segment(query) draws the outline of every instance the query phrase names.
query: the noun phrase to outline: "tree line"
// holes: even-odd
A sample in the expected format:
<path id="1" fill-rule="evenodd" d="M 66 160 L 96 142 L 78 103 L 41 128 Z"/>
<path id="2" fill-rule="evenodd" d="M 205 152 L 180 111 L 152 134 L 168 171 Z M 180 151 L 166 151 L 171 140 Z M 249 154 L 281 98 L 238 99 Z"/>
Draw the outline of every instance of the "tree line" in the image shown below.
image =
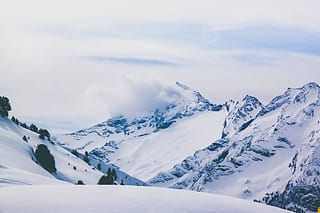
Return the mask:
<path id="1" fill-rule="evenodd" d="M 13 116 L 12 115 L 11 119 L 13 122 L 22 127 L 30 130 L 38 134 L 41 139 L 46 139 L 50 140 L 50 134 L 48 130 L 46 129 L 39 128 L 34 124 L 30 124 L 30 126 L 29 126 L 25 123 L 21 122 L 16 118 Z M 0 96 L 0 116 L 3 117 L 8 117 L 9 115 L 9 111 L 13 110 L 12 109 L 10 102 L 10 101 L 7 97 L 3 96 Z"/>

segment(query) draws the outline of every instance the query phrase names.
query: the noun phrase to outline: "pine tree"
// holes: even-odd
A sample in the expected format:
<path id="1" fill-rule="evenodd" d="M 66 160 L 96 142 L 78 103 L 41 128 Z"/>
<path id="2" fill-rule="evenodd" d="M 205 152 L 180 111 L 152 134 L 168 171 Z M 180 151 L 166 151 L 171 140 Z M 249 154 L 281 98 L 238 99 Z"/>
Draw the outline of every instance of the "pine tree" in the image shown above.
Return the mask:
<path id="1" fill-rule="evenodd" d="M 77 185 L 85 185 L 83 181 L 82 180 L 78 180 L 76 184 Z"/>
<path id="2" fill-rule="evenodd" d="M 51 173 L 56 171 L 55 162 L 53 155 L 50 152 L 47 146 L 43 144 L 39 144 L 35 152 L 35 156 L 40 165 L 49 172 L 51 172 Z"/>
<path id="3" fill-rule="evenodd" d="M 26 136 L 24 135 L 22 139 L 26 142 L 28 142 L 28 140 Z"/>
<path id="4" fill-rule="evenodd" d="M 114 180 L 117 180 L 117 177 L 116 170 L 113 168 L 111 172 L 112 177 L 113 175 Z"/>
<path id="5" fill-rule="evenodd" d="M 113 185 L 114 183 L 113 177 L 107 174 L 108 175 L 104 175 L 99 179 L 98 184 L 99 185 Z"/>
<path id="6" fill-rule="evenodd" d="M 108 175 L 112 176 L 112 172 L 110 168 L 109 167 L 107 171 L 107 175 Z"/>
<path id="7" fill-rule="evenodd" d="M 88 155 L 88 153 L 89 152 L 85 151 L 85 155 L 83 159 L 88 165 L 90 162 Z"/>
<path id="8" fill-rule="evenodd" d="M 76 156 L 78 157 L 79 155 L 77 151 L 78 150 L 72 150 L 71 153 Z"/>
<path id="9" fill-rule="evenodd" d="M 39 136 L 41 139 L 45 139 L 47 137 L 48 140 L 50 140 L 50 134 L 48 130 L 46 129 L 39 129 L 38 134 L 39 132 Z"/>
<path id="10" fill-rule="evenodd" d="M 36 125 L 32 124 L 31 124 L 29 128 L 31 131 L 38 133 L 38 127 Z"/>
<path id="11" fill-rule="evenodd" d="M 16 125 L 19 125 L 20 123 L 18 119 L 16 117 L 15 121 Z"/>
<path id="12" fill-rule="evenodd" d="M 115 180 L 113 174 L 112 176 L 112 171 L 109 167 L 107 171 L 107 175 L 103 175 L 100 179 L 98 183 L 98 185 L 113 185 Z"/>
<path id="13" fill-rule="evenodd" d="M 22 123 L 20 124 L 21 126 L 22 127 L 26 129 L 28 129 L 28 127 L 26 123 Z"/>
<path id="14" fill-rule="evenodd" d="M 0 116 L 4 117 L 8 117 L 9 113 L 8 112 L 12 110 L 10 109 L 12 109 L 8 98 L 3 96 L 1 97 L 0 95 Z"/>

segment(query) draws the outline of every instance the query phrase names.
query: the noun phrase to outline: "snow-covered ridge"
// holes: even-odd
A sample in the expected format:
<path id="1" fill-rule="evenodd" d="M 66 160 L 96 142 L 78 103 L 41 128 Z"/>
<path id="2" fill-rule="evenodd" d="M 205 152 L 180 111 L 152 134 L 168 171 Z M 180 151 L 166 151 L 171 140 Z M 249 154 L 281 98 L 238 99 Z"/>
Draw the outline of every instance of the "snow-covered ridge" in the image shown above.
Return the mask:
<path id="1" fill-rule="evenodd" d="M 316 83 L 312 82 L 307 84 L 300 88 L 288 88 L 288 90 L 283 94 L 274 98 L 259 114 L 264 115 L 273 111 L 283 106 L 284 105 L 292 103 L 297 104 L 302 103 L 309 104 L 313 103 L 320 98 L 320 86 Z"/>
<path id="2" fill-rule="evenodd" d="M 202 96 L 199 92 L 192 90 L 188 87 L 178 82 L 176 82 L 177 89 L 176 93 L 178 97 L 173 100 L 164 107 L 158 108 L 148 113 L 144 116 L 138 117 L 131 120 L 122 115 L 119 115 L 109 119 L 90 128 L 81 130 L 70 134 L 78 140 L 87 135 L 93 133 L 103 137 L 109 137 L 115 134 L 119 134 L 119 133 L 127 135 L 134 134 L 144 127 L 144 129 L 148 128 L 148 132 L 141 134 L 146 134 L 159 131 L 159 130 L 168 128 L 169 127 L 180 119 L 194 115 L 196 113 L 206 111 L 220 111 L 223 107 L 223 105 L 217 104 L 213 104 Z"/>
<path id="3" fill-rule="evenodd" d="M 320 87 L 314 83 L 310 83 L 300 88 L 289 89 L 282 95 L 275 98 L 265 107 L 254 98 L 245 97 L 242 101 L 230 105 L 229 112 L 225 121 L 223 138 L 215 141 L 206 148 L 197 151 L 167 172 L 162 172 L 148 182 L 153 185 L 218 193 L 264 202 L 269 204 L 302 212 L 315 211 L 319 202 L 320 180 L 318 151 L 320 144 L 320 104 Z"/>
<path id="4" fill-rule="evenodd" d="M 47 186 L 26 186 L 22 187 L 16 187 L 0 188 L 0 212 L 26 212 L 24 213 L 57 212 L 63 213 L 66 212 L 115 212 L 119 213 L 136 212 L 172 213 L 183 212 L 192 212 L 231 213 L 235 212 L 244 213 L 267 213 L 271 212 L 278 213 L 284 213 L 288 211 L 277 208 L 239 199 L 218 195 L 160 188 L 144 187 L 114 186 L 57 186 L 53 187 Z"/>
<path id="5" fill-rule="evenodd" d="M 252 96 L 247 95 L 240 101 L 236 102 L 230 110 L 225 120 L 223 133 L 222 137 L 230 136 L 236 132 L 244 130 L 256 117 L 259 112 L 264 108 L 260 101 L 256 98 Z"/>
<path id="6" fill-rule="evenodd" d="M 110 167 L 114 167 L 125 184 L 145 184 L 132 176 L 147 181 L 150 185 L 222 194 L 255 201 L 299 212 L 314 212 L 320 202 L 320 158 L 320 87 L 315 83 L 310 83 L 300 88 L 290 88 L 281 95 L 276 97 L 268 104 L 264 106 L 257 98 L 248 95 L 239 101 L 229 101 L 222 105 L 211 103 L 199 93 L 180 83 L 176 83 L 176 88 L 172 93 L 167 104 L 135 118 L 130 119 L 120 115 L 87 129 L 80 130 L 74 133 L 56 136 L 52 141 L 42 140 L 32 132 L 22 128 L 5 118 L 0 118 L 0 154 L 1 158 L 0 171 L 0 185 L 58 184 L 73 183 L 81 180 L 88 184 L 96 184 L 102 173 L 92 166 L 102 165 L 101 171 L 105 172 Z M 46 144 L 55 157 L 57 170 L 55 174 L 48 173 L 36 163 L 33 152 L 35 145 Z M 90 166 L 77 157 L 70 154 L 71 150 L 78 150 L 81 159 L 85 152 L 89 152 Z M 22 140 L 23 135 L 30 139 L 26 142 Z M 9 153 L 16 153 L 15 158 Z"/>
<path id="7" fill-rule="evenodd" d="M 207 146 L 213 138 L 220 138 L 223 126 L 223 121 L 226 111 L 224 105 L 213 104 L 202 96 L 199 92 L 194 91 L 182 84 L 177 82 L 176 87 L 177 98 L 164 107 L 155 109 L 151 112 L 146 112 L 146 116 L 141 116 L 130 120 L 122 115 L 114 117 L 92 127 L 87 129 L 80 130 L 70 134 L 57 136 L 57 140 L 63 146 L 69 149 L 75 149 L 83 153 L 87 151 L 91 157 L 104 161 L 106 163 L 112 163 L 118 166 L 123 170 L 136 177 L 147 180 L 155 175 L 160 171 L 168 169 L 198 149 Z M 189 131 L 192 129 L 198 129 L 199 132 Z M 171 150 L 180 150 L 178 153 Z M 200 137 L 198 132 L 202 133 Z M 214 130 L 211 126 L 215 126 Z"/>
<path id="8" fill-rule="evenodd" d="M 180 93 L 174 101 L 165 107 L 129 121 L 125 116 L 115 117 L 93 127 L 67 135 L 58 136 L 58 140 L 63 146 L 81 151 L 89 151 L 91 157 L 102 160 L 108 163 L 113 163 L 126 172 L 145 181 L 152 185 L 216 193 L 262 202 L 296 211 L 306 212 L 313 211 L 318 200 L 319 184 L 319 176 L 316 169 L 318 165 L 319 129 L 320 116 L 319 111 L 320 87 L 315 83 L 309 83 L 300 88 L 290 88 L 281 95 L 276 97 L 267 105 L 263 105 L 257 98 L 248 95 L 239 101 L 229 101 L 222 105 L 212 104 L 199 93 L 183 85 L 177 83 Z M 293 194 L 304 190 L 307 194 L 307 202 L 302 202 L 304 194 L 298 193 L 298 197 L 293 198 Z M 289 197 L 284 202 L 284 197 Z"/>

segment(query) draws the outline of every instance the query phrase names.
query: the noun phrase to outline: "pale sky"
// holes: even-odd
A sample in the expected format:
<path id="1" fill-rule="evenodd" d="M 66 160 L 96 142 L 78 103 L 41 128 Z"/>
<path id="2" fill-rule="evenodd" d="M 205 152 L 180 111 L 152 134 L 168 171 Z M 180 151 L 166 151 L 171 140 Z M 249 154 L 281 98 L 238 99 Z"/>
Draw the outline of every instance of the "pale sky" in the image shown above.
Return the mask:
<path id="1" fill-rule="evenodd" d="M 311 81 L 320 83 L 320 0 L 259 0 L 220 1 L 214 0 L 202 0 L 194 1 L 184 0 L 156 1 L 148 0 L 86 1 L 74 0 L 62 1 L 30 0 L 26 1 L 2 0 L 0 10 L 0 94 L 9 97 L 14 109 L 11 114 L 27 122 L 34 122 L 56 132 L 67 132 L 92 125 L 118 113 L 129 114 L 142 113 L 155 107 L 160 101 L 154 98 L 169 89 L 174 82 L 179 81 L 200 92 L 213 103 L 223 103 L 229 99 L 239 100 L 247 94 L 255 96 L 266 105 L 274 96 L 282 94 L 288 87 L 300 87 Z"/>

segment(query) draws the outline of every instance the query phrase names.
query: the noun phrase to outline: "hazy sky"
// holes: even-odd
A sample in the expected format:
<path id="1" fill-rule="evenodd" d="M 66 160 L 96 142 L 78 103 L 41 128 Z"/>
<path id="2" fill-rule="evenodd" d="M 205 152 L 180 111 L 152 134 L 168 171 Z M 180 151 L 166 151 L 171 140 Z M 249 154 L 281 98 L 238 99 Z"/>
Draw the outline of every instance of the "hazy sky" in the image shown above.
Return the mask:
<path id="1" fill-rule="evenodd" d="M 222 103 L 229 99 L 240 99 L 247 94 L 254 95 L 265 104 L 273 97 L 282 93 L 287 87 L 299 87 L 310 81 L 320 83 L 320 0 L 248 0 L 230 1 L 202 0 L 194 1 L 171 0 L 99 1 L 95 0 L 87 1 L 76 0 L 53 1 L 39 0 L 17 1 L 1 1 L 0 14 L 0 94 L 9 97 L 14 109 L 12 114 L 28 122 L 37 121 L 36 123 L 57 132 L 69 131 L 89 126 L 118 113 L 138 113 L 153 108 L 159 100 L 154 98 L 167 91 L 175 81 L 179 81 L 200 92 L 214 103 Z"/>

